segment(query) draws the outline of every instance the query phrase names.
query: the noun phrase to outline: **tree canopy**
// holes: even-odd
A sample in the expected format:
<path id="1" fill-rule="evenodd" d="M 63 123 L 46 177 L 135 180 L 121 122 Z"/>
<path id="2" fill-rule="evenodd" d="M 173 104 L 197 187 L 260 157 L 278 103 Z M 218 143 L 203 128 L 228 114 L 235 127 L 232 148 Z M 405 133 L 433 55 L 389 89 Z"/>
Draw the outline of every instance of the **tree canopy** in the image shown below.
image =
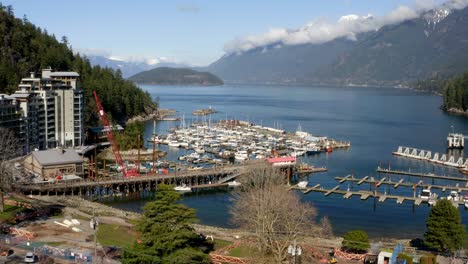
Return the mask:
<path id="1" fill-rule="evenodd" d="M 424 235 L 424 245 L 429 248 L 441 252 L 454 252 L 457 250 L 462 248 L 466 235 L 465 227 L 462 223 L 460 213 L 457 208 L 452 205 L 450 201 L 444 199 L 437 201 L 436 205 L 432 207 L 426 222 L 427 231 Z"/>
<path id="2" fill-rule="evenodd" d="M 123 263 L 129 264 L 146 263 L 210 263 L 209 257 L 201 248 L 204 242 L 202 238 L 195 233 L 191 225 L 196 222 L 195 211 L 177 202 L 180 198 L 180 194 L 173 190 L 172 186 L 162 184 L 158 186 L 154 201 L 147 203 L 144 208 L 144 213 L 142 218 L 137 225 L 137 230 L 142 234 L 138 241 L 130 248 L 124 250 Z"/>
<path id="3" fill-rule="evenodd" d="M 352 252 L 359 253 L 365 253 L 370 247 L 369 240 L 368 236 L 366 232 L 362 230 L 354 230 L 347 233 L 346 233 L 343 240 L 342 245 L 343 248 Z"/>
<path id="4" fill-rule="evenodd" d="M 446 83 L 443 92 L 444 99 L 444 103 L 443 107 L 446 111 L 452 108 L 465 111 L 468 109 L 468 71 L 466 73 L 459 77 L 452 79 Z"/>
<path id="5" fill-rule="evenodd" d="M 0 93 L 11 93 L 15 91 L 21 79 L 29 75 L 29 72 L 39 72 L 42 68 L 50 67 L 55 70 L 64 71 L 77 71 L 80 75 L 79 84 L 85 93 L 85 121 L 88 126 L 99 125 L 95 103 L 91 91 L 96 91 L 106 112 L 111 116 L 113 120 L 122 123 L 133 116 L 154 110 L 156 106 L 149 94 L 144 92 L 131 82 L 123 79 L 120 71 L 115 71 L 111 69 L 92 66 L 86 58 L 73 53 L 66 37 L 62 37 L 62 42 L 57 41 L 55 35 L 49 35 L 46 30 L 37 27 L 28 21 L 26 17 L 21 20 L 14 17 L 12 6 L 4 6 L 0 4 L 0 35 L 3 39 L 0 43 Z"/>
<path id="6" fill-rule="evenodd" d="M 315 233 L 319 228 L 315 225 L 314 220 L 316 216 L 316 209 L 308 203 L 302 202 L 297 194 L 289 190 L 286 184 L 287 178 L 281 171 L 269 165 L 256 165 L 248 168 L 247 172 L 240 179 L 242 184 L 240 189 L 234 196 L 234 203 L 231 210 L 234 223 L 252 234 L 255 245 L 261 255 L 259 258 L 265 258 L 265 263 L 281 263 L 286 259 L 288 254 L 287 249 L 296 239 L 300 244 L 303 237 Z"/>

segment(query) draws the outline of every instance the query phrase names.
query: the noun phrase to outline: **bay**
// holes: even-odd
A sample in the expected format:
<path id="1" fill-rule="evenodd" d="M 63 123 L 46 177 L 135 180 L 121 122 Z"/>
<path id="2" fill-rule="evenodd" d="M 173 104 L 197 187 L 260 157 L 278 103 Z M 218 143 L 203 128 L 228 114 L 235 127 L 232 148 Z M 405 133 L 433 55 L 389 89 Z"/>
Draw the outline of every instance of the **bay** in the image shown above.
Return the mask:
<path id="1" fill-rule="evenodd" d="M 266 126 L 277 127 L 294 132 L 300 124 L 303 131 L 340 140 L 351 141 L 352 148 L 301 158 L 301 161 L 317 166 L 326 166 L 329 172 L 310 175 L 308 179 L 310 186 L 319 183 L 326 188 L 331 188 L 339 184 L 334 178 L 351 174 L 359 178 L 370 175 L 376 178 L 385 177 L 374 172 L 379 164 L 397 169 L 428 172 L 445 175 L 459 175 L 457 170 L 431 163 L 392 156 L 391 152 L 396 150 L 399 146 L 406 146 L 446 153 L 446 138 L 448 133 L 452 131 L 468 134 L 468 117 L 449 115 L 440 110 L 442 98 L 435 95 L 404 89 L 360 87 L 315 87 L 258 85 L 227 85 L 215 87 L 193 87 L 141 85 L 141 88 L 150 93 L 154 99 L 159 101 L 160 107 L 176 109 L 180 118 L 183 114 L 187 123 L 198 119 L 190 113 L 194 110 L 211 107 L 219 112 L 210 117 L 212 122 L 225 118 L 245 120 Z M 340 235 L 352 229 L 364 229 L 373 237 L 421 237 L 425 230 L 425 221 L 429 211 L 428 205 L 415 206 L 409 201 L 397 206 L 395 199 L 381 203 L 372 199 L 361 201 L 359 197 L 344 199 L 339 194 L 326 197 L 319 193 L 302 194 L 298 192 L 304 202 L 311 202 L 318 210 L 318 219 L 323 216 L 328 216 L 336 234 Z M 222 191 L 213 193 L 199 192 L 185 196 L 181 202 L 197 210 L 197 216 L 202 224 L 224 227 L 231 227 L 229 209 L 231 202 L 231 193 Z M 412 196 L 411 188 L 379 187 L 379 192 Z M 144 201 L 133 201 L 113 205 L 120 208 L 137 211 L 141 211 Z M 163 134 L 173 127 L 181 124 L 178 122 L 157 122 L 157 133 Z M 341 185 L 340 189 L 368 189 L 369 185 L 359 186 L 345 183 Z M 160 147 L 169 152 L 168 159 L 175 159 L 182 151 Z M 149 138 L 153 132 L 153 122 L 146 122 L 145 138 Z M 467 212 L 463 207 L 459 207 L 464 223 L 468 222 Z M 418 182 L 419 179 L 393 176 L 392 179 Z M 455 184 L 455 182 L 447 182 L 436 180 L 431 184 Z M 438 192 L 444 197 L 449 193 Z M 453 155 L 463 155 L 463 151 Z"/>

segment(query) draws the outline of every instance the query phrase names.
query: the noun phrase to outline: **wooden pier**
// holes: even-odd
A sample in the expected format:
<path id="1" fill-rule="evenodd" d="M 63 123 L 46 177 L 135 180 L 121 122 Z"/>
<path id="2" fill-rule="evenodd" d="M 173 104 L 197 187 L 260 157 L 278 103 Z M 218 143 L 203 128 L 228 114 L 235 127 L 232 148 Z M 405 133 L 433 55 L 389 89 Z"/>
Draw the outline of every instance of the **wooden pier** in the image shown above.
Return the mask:
<path id="1" fill-rule="evenodd" d="M 241 175 L 245 172 L 245 167 L 241 166 L 231 166 L 224 168 L 213 168 L 194 171 L 175 172 L 167 174 L 154 174 L 146 176 L 127 178 L 122 178 L 110 177 L 93 181 L 88 180 L 68 181 L 60 181 L 30 184 L 19 184 L 14 186 L 15 189 L 26 194 L 51 195 L 82 195 L 99 192 L 112 193 L 125 193 L 148 190 L 157 190 L 157 186 L 162 183 L 177 185 L 185 184 L 193 188 L 198 188 L 219 187 L 227 185 L 228 181 L 232 180 Z"/>
<path id="2" fill-rule="evenodd" d="M 402 175 L 415 176 L 423 178 L 428 178 L 446 180 L 450 180 L 468 182 L 468 178 L 466 176 L 463 178 L 459 177 L 447 176 L 441 176 L 430 173 L 420 173 L 408 171 L 395 170 L 387 169 L 382 168 L 379 166 L 376 171 L 380 173 L 391 174 L 398 175 Z"/>

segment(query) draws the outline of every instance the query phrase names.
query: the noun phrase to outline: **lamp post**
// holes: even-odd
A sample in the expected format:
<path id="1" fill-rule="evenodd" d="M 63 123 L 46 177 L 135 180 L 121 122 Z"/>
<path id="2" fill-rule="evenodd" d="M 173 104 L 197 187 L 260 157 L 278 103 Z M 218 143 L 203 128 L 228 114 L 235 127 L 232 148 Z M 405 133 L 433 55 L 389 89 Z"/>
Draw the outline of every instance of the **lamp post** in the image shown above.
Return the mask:
<path id="1" fill-rule="evenodd" d="M 300 257 L 302 254 L 302 248 L 296 244 L 296 240 L 295 238 L 293 245 L 289 245 L 288 250 L 288 254 L 291 254 L 291 259 L 290 263 L 294 264 L 299 263 L 300 263 Z M 299 256 L 299 260 L 297 263 L 297 256 Z"/>

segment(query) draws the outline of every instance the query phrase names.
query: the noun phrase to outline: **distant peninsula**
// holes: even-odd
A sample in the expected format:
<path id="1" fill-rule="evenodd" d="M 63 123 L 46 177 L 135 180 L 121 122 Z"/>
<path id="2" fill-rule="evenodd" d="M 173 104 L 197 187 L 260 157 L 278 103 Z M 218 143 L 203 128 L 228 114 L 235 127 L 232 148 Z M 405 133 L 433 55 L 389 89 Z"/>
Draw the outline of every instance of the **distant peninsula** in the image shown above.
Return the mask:
<path id="1" fill-rule="evenodd" d="M 149 84 L 174 85 L 194 85 L 215 86 L 222 85 L 225 83 L 220 78 L 215 75 L 208 72 L 202 72 L 196 71 L 191 69 L 181 68 L 159 67 L 148 71 L 141 72 L 128 78 L 131 82 L 132 81 L 136 83 Z"/>

